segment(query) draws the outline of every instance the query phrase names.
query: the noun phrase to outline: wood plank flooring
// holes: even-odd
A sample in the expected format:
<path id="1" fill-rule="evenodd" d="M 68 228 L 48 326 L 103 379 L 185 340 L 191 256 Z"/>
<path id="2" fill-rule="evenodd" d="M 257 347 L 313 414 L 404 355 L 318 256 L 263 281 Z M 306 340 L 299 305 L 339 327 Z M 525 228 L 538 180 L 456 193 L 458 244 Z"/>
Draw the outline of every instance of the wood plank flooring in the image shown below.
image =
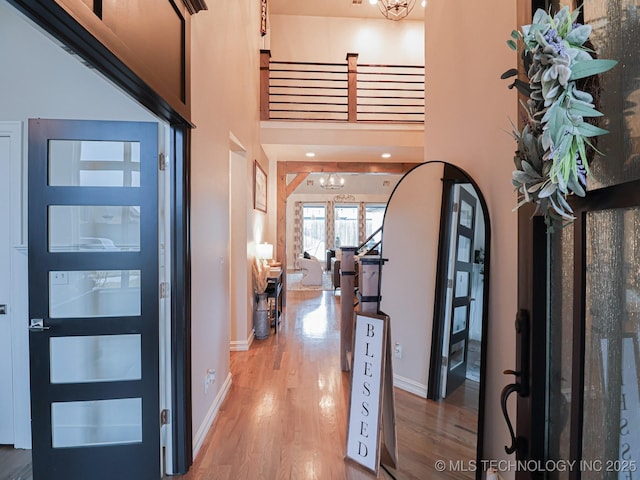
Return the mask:
<path id="1" fill-rule="evenodd" d="M 376 477 L 344 459 L 349 388 L 349 374 L 341 372 L 339 354 L 339 324 L 340 296 L 328 291 L 288 291 L 285 319 L 278 335 L 254 342 L 248 352 L 231 352 L 231 370 L 233 378 L 231 389 L 189 473 L 183 476 L 169 477 L 178 480 L 224 480 L 259 479 L 322 480 L 337 479 L 362 480 Z M 435 461 L 440 459 L 466 462 L 475 459 L 478 387 L 475 382 L 468 381 L 444 402 L 433 402 L 399 390 L 395 389 L 399 458 L 397 470 L 389 470 L 393 476 L 381 469 L 380 479 L 455 479 L 474 478 L 472 473 L 435 470 Z M 31 480 L 30 452 L 0 447 L 0 480 Z"/>
<path id="2" fill-rule="evenodd" d="M 376 477 L 344 459 L 348 410 L 349 374 L 340 371 L 339 350 L 339 319 L 340 298 L 331 292 L 309 291 L 296 291 L 287 293 L 286 318 L 278 335 L 253 343 L 249 352 L 231 352 L 231 367 L 233 382 L 230 392 L 189 474 L 179 478 L 183 480 L 289 479 L 293 480 L 368 479 Z M 396 402 L 399 457 L 398 470 L 390 470 L 393 477 L 381 469 L 379 478 L 416 479 L 451 479 L 474 478 L 471 473 L 449 471 L 442 473 L 435 471 L 435 461 L 441 459 L 466 462 L 475 459 L 478 391 L 477 383 L 468 381 L 445 402 L 433 402 L 396 389 Z"/>

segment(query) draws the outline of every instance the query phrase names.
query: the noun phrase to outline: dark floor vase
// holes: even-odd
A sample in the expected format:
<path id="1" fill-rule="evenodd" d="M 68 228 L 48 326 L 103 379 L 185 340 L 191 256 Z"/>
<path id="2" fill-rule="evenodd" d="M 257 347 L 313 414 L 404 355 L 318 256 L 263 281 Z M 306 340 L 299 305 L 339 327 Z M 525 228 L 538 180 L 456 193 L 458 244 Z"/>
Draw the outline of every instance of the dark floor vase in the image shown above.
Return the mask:
<path id="1" fill-rule="evenodd" d="M 268 304 L 267 293 L 259 293 L 257 296 L 258 300 L 254 314 L 254 318 L 253 318 L 255 334 L 256 338 L 261 339 L 267 339 L 270 335 L 269 311 Z"/>

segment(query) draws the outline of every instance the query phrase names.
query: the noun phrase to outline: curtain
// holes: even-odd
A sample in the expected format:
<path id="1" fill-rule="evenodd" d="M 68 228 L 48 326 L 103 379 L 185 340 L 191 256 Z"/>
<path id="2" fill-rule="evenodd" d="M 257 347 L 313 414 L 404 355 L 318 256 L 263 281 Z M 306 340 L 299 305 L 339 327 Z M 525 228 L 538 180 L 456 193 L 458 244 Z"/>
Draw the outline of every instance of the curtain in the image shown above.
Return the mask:
<path id="1" fill-rule="evenodd" d="M 294 260 L 293 264 L 294 268 L 298 269 L 298 258 L 301 253 L 302 255 L 302 247 L 303 225 L 303 202 L 298 201 L 294 203 L 293 236 L 293 252 Z"/>
<path id="2" fill-rule="evenodd" d="M 366 237 L 366 205 L 363 201 L 359 203 L 358 218 L 358 236 L 359 240 L 358 243 L 360 245 L 365 241 Z"/>
<path id="3" fill-rule="evenodd" d="M 325 216 L 326 226 L 325 230 L 326 232 L 326 240 L 325 244 L 327 249 L 335 249 L 335 243 L 334 239 L 335 235 L 334 214 L 334 202 L 330 200 L 326 202 L 326 212 Z"/>

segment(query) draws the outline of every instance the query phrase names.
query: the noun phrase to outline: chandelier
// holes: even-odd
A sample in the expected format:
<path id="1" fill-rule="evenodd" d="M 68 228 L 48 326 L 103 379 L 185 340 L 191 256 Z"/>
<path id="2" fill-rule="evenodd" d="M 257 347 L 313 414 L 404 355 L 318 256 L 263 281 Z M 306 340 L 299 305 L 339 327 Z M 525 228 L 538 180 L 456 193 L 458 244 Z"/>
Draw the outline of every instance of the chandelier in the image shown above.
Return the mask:
<path id="1" fill-rule="evenodd" d="M 405 18 L 411 11 L 415 5 L 415 0 L 377 0 L 377 3 L 383 16 L 388 19 L 396 21 Z"/>
<path id="2" fill-rule="evenodd" d="M 336 173 L 330 173 L 325 177 L 321 177 L 319 181 L 320 183 L 320 187 L 326 189 L 330 190 L 343 188 L 345 182 L 343 177 L 339 177 Z"/>

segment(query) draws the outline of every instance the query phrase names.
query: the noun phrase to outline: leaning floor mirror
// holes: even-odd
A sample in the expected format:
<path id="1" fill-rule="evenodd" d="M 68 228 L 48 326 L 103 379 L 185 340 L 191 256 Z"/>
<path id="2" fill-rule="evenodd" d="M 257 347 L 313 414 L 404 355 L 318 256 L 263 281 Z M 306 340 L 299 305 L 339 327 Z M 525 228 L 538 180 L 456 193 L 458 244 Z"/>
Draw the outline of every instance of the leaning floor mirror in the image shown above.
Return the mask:
<path id="1" fill-rule="evenodd" d="M 413 416 L 410 422 L 398 422 L 398 448 L 400 469 L 405 472 L 418 472 L 431 469 L 435 479 L 444 459 L 446 466 L 460 466 L 455 478 L 481 478 L 482 473 L 473 471 L 482 456 L 485 365 L 488 303 L 490 227 L 485 201 L 475 182 L 462 170 L 447 162 L 433 161 L 418 165 L 403 177 L 391 195 L 384 218 L 381 255 L 386 259 L 381 276 L 381 310 L 390 317 L 394 381 L 397 406 L 406 402 Z"/>

